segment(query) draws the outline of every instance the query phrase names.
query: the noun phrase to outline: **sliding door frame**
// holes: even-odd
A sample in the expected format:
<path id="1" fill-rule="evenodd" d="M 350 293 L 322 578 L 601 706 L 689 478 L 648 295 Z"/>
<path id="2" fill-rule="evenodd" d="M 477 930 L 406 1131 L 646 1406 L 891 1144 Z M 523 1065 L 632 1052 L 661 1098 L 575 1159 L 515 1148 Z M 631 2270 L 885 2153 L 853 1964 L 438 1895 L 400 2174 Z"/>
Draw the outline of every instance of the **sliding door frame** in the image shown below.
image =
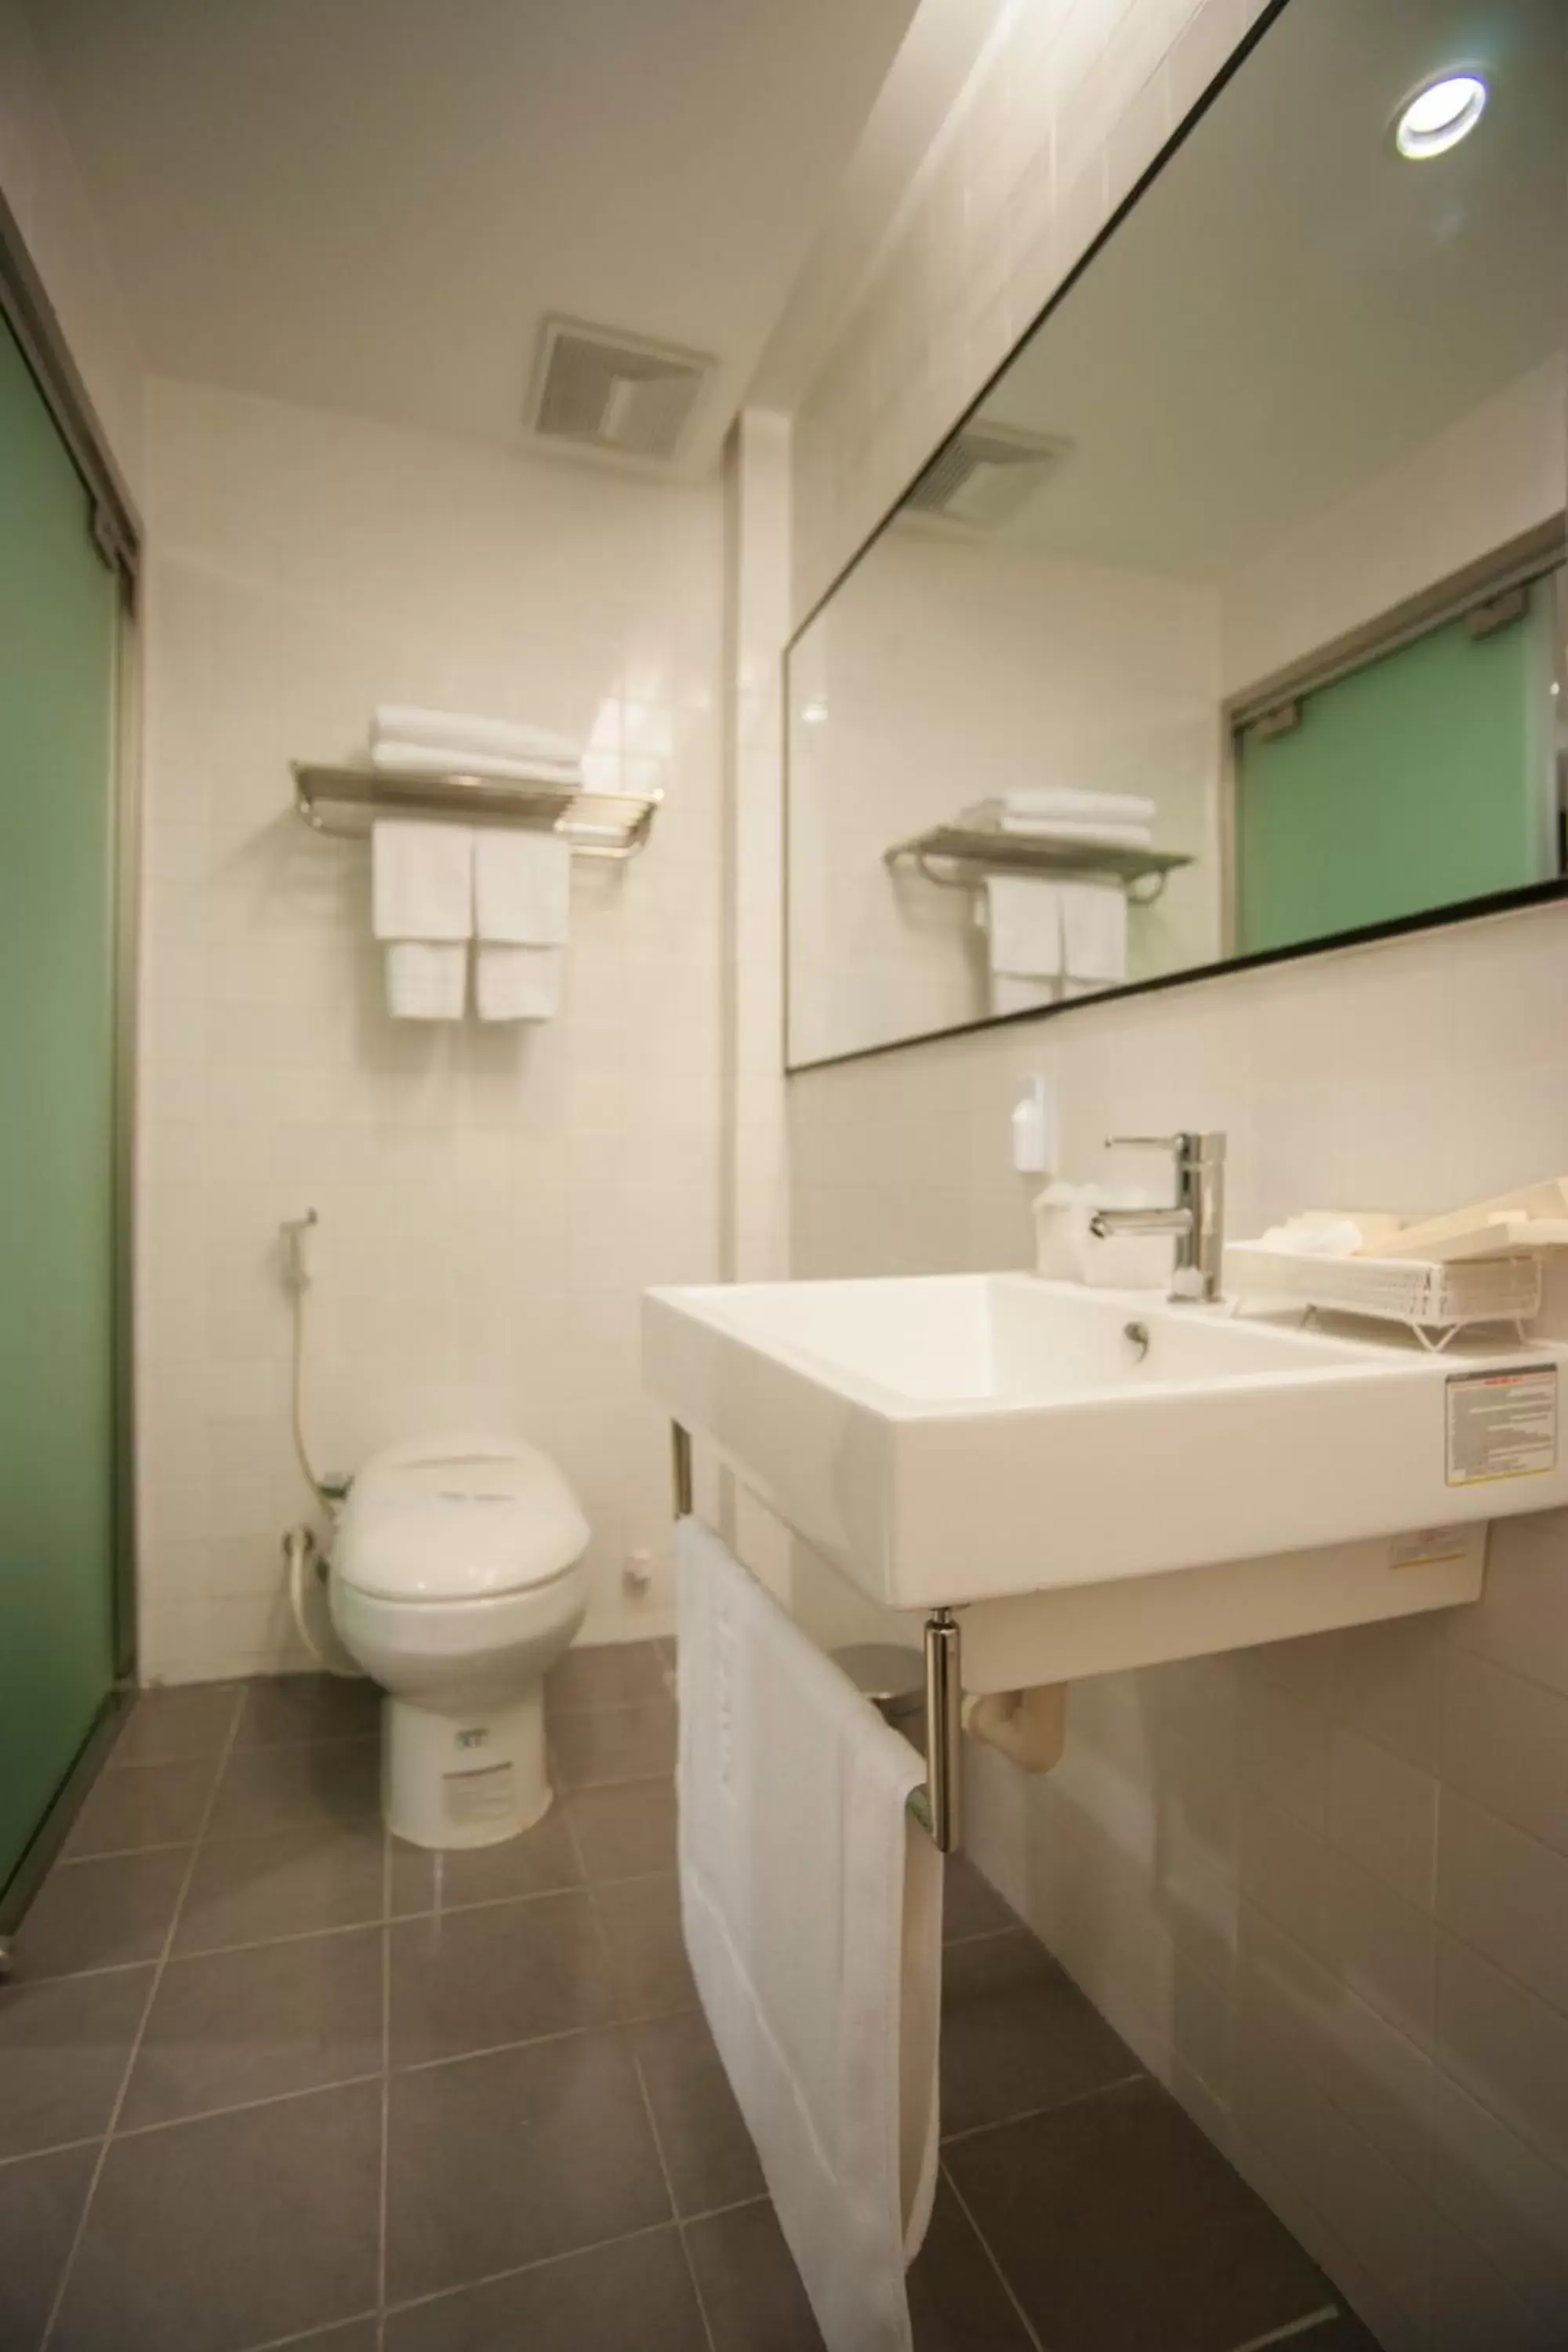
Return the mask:
<path id="1" fill-rule="evenodd" d="M 142 656 L 138 619 L 144 536 L 139 516 L 16 216 L 0 192 L 0 308 L 85 489 L 94 544 L 119 583 L 109 782 L 112 819 L 110 898 L 113 1043 L 111 1129 L 112 1176 L 113 1519 L 112 1594 L 114 1686 L 0 1902 L 0 1974 L 4 1969 L 5 1935 L 37 1890 L 106 1753 L 134 1681 L 136 1664 L 136 1485 L 134 1366 L 134 1216 L 138 934 L 142 821 L 140 766 Z"/>

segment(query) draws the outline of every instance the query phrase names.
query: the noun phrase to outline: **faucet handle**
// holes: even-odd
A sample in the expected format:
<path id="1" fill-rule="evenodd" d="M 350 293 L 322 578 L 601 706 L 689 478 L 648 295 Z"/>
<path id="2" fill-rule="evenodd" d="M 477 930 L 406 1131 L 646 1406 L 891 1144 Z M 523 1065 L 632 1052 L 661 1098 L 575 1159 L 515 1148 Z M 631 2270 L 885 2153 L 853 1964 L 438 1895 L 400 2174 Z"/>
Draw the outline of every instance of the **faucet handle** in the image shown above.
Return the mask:
<path id="1" fill-rule="evenodd" d="M 1171 1136 L 1114 1136 L 1106 1139 L 1105 1149 L 1124 1148 L 1159 1149 L 1173 1152 L 1184 1160 L 1213 1164 L 1223 1160 L 1226 1155 L 1226 1136 L 1223 1130 L 1196 1131 L 1184 1130 Z"/>
<path id="2" fill-rule="evenodd" d="M 1105 1149 L 1126 1148 L 1160 1149 L 1173 1151 L 1181 1150 L 1188 1139 L 1184 1133 L 1163 1136 L 1112 1136 L 1105 1139 Z"/>

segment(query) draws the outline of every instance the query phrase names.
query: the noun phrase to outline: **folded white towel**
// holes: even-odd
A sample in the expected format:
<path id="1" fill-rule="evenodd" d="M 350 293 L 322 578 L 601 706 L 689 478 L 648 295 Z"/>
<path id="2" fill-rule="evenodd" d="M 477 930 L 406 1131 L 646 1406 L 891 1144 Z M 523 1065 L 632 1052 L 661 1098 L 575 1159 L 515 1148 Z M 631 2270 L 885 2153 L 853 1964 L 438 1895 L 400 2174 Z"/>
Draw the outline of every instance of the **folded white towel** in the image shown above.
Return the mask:
<path id="1" fill-rule="evenodd" d="M 373 826 L 373 927 L 377 940 L 446 941 L 468 940 L 473 930 L 473 836 L 466 827 L 433 822 L 378 819 Z"/>
<path id="2" fill-rule="evenodd" d="M 405 1019 L 461 1021 L 465 1008 L 468 958 L 467 944 L 405 940 L 389 942 L 383 952 L 388 1009 L 393 1017 Z"/>
<path id="3" fill-rule="evenodd" d="M 1127 976 L 1127 900 L 1121 883 L 1086 881 L 1063 881 L 1058 885 L 1061 910 L 1064 972 L 1070 982 L 1103 985 L 1122 983 Z"/>
<path id="4" fill-rule="evenodd" d="M 561 947 L 479 942 L 475 958 L 475 1003 L 480 1021 L 541 1021 L 553 1018 L 558 1011 L 565 953 Z"/>
<path id="5" fill-rule="evenodd" d="M 1014 974 L 993 971 L 989 977 L 989 1008 L 992 1014 L 997 1016 L 1035 1010 L 1062 1001 L 1067 983 L 1054 980 L 1035 980 Z"/>
<path id="6" fill-rule="evenodd" d="M 475 835 L 474 859 L 475 929 L 480 940 L 537 947 L 563 946 L 569 938 L 571 847 L 565 837 L 542 830 L 481 828 Z"/>
<path id="7" fill-rule="evenodd" d="M 911 2334 L 904 2271 L 925 2236 L 935 2183 L 942 1879 L 940 1856 L 906 1813 L 906 1799 L 923 1774 L 921 1759 L 704 1527 L 688 1517 L 679 1528 L 679 1857 L 683 1929 L 699 1991 L 828 2352 L 910 2352 Z"/>
<path id="8" fill-rule="evenodd" d="M 1152 824 L 1158 814 L 1156 802 L 1147 796 L 1065 786 L 1010 789 L 1000 795 L 1002 808 L 1010 815 L 1057 817 L 1110 823 Z"/>
<path id="9" fill-rule="evenodd" d="M 1096 845 L 1140 847 L 1152 846 L 1152 832 L 1148 824 L 1130 822 L 1122 823 L 1027 816 L 1004 814 L 998 829 L 1010 835 L 1067 845 Z"/>
<path id="10" fill-rule="evenodd" d="M 505 759 L 542 759 L 568 764 L 578 761 L 581 747 L 566 736 L 538 727 L 472 714 L 448 712 L 417 706 L 383 705 L 374 709 L 371 730 L 372 747 L 384 742 L 426 746 L 444 751 L 453 748 Z"/>
<path id="11" fill-rule="evenodd" d="M 990 966 L 993 971 L 1034 979 L 1056 979 L 1063 971 L 1063 937 L 1059 887 L 1055 882 L 1021 875 L 989 876 L 985 884 Z"/>
<path id="12" fill-rule="evenodd" d="M 386 740 L 372 746 L 371 761 L 377 772 L 417 778 L 434 778 L 453 775 L 474 776 L 490 780 L 535 783 L 572 790 L 581 789 L 582 774 L 580 760 L 552 760 L 541 756 L 502 756 L 455 747 L 429 747 Z"/>

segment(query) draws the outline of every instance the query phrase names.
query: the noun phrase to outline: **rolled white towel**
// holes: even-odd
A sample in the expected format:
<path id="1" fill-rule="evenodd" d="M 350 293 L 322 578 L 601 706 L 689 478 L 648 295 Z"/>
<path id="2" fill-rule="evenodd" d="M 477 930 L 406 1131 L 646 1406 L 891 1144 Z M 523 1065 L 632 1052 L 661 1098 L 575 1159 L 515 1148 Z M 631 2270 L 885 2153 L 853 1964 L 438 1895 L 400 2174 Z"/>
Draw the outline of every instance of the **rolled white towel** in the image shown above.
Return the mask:
<path id="1" fill-rule="evenodd" d="M 1000 796 L 1003 809 L 1009 815 L 1075 819 L 1111 823 L 1152 824 L 1158 814 L 1156 803 L 1148 796 L 1068 786 L 1011 788 Z"/>
<path id="2" fill-rule="evenodd" d="M 578 761 L 581 747 L 568 737 L 536 726 L 467 713 L 447 712 L 419 706 L 376 705 L 371 727 L 372 747 L 384 742 L 432 748 L 444 753 L 455 750 L 509 760 L 536 760 L 566 763 Z"/>

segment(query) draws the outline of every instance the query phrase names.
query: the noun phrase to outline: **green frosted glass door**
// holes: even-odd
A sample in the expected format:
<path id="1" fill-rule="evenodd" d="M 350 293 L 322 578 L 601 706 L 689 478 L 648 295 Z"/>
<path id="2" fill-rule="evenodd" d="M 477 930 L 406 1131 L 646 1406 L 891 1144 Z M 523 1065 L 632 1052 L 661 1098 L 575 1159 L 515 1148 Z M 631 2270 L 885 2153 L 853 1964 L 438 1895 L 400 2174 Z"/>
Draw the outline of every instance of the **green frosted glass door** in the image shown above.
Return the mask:
<path id="1" fill-rule="evenodd" d="M 1517 618 L 1479 637 L 1459 618 L 1300 698 L 1299 721 L 1278 734 L 1249 726 L 1237 739 L 1237 950 L 1243 953 L 1282 947 L 1422 913 L 1553 877 L 1551 583 L 1536 583 Z"/>
<path id="2" fill-rule="evenodd" d="M 115 1532 L 114 1073 L 114 845 L 112 764 L 119 590 L 91 538 L 89 499 L 8 328 L 0 320 L 0 1889 L 2 1893 L 92 1728 L 113 1681 Z"/>

